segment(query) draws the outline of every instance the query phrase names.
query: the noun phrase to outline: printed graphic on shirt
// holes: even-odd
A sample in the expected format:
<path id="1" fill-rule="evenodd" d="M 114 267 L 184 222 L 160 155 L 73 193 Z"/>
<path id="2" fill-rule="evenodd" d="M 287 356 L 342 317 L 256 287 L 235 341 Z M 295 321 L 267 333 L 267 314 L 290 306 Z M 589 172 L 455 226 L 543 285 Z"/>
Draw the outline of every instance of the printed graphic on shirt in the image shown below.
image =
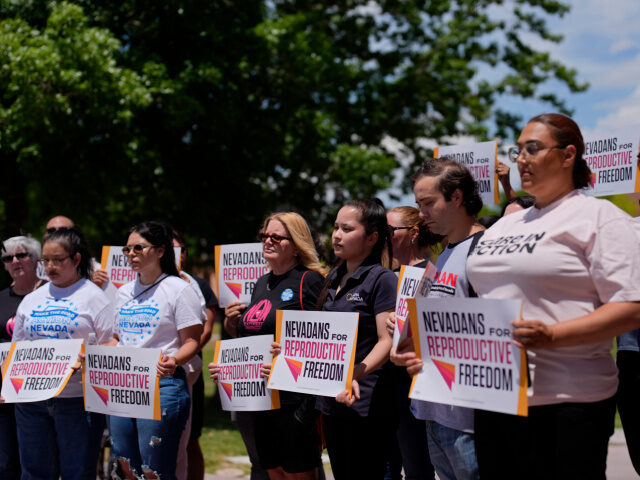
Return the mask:
<path id="1" fill-rule="evenodd" d="M 135 345 L 143 342 L 151 337 L 156 329 L 159 320 L 160 320 L 158 303 L 155 300 L 151 299 L 139 304 L 131 302 L 121 307 L 118 313 L 117 325 L 122 337 L 128 344 Z"/>
<path id="2" fill-rule="evenodd" d="M 445 271 L 440 271 L 436 273 L 436 277 L 431 289 L 432 292 L 439 292 L 443 293 L 447 295 L 455 296 L 455 293 L 457 284 L 458 274 L 453 273 Z"/>
<path id="3" fill-rule="evenodd" d="M 264 299 L 256 304 L 247 311 L 243 318 L 243 323 L 246 330 L 251 331 L 258 331 L 266 319 L 272 307 L 271 301 Z"/>
<path id="4" fill-rule="evenodd" d="M 293 290 L 290 288 L 286 288 L 281 294 L 280 299 L 283 301 L 288 301 L 292 299 L 294 294 L 293 295 Z"/>
<path id="5" fill-rule="evenodd" d="M 520 253 L 532 254 L 538 244 L 544 237 L 547 232 L 543 232 L 526 235 L 505 235 L 492 239 L 480 240 L 473 251 L 472 255 L 504 255 Z"/>
<path id="6" fill-rule="evenodd" d="M 56 339 L 69 339 L 74 333 L 79 324 L 77 320 L 78 314 L 78 307 L 72 302 L 66 299 L 49 300 L 38 306 L 29 314 L 24 323 L 25 335 L 30 339 L 40 338 L 44 337 Z"/>

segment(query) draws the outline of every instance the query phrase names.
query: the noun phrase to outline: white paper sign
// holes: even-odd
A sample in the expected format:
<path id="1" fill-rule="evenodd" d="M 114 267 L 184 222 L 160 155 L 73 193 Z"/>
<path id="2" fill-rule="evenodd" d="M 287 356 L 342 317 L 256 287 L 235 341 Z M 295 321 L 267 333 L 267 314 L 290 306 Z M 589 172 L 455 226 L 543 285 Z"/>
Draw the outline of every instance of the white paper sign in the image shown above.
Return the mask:
<path id="1" fill-rule="evenodd" d="M 345 390 L 351 391 L 357 333 L 358 313 L 277 310 L 276 340 L 282 347 L 281 353 L 274 358 L 267 388 L 332 397 Z"/>
<path id="2" fill-rule="evenodd" d="M 270 352 L 271 345 L 274 339 L 273 335 L 260 335 L 216 342 L 213 362 L 220 366 L 218 384 L 223 411 L 262 411 L 280 408 L 279 391 L 268 389 L 266 379 L 261 376 L 260 371 L 262 363 L 272 363 L 272 356 Z"/>
<path id="3" fill-rule="evenodd" d="M 414 376 L 410 392 L 410 398 L 439 403 L 527 416 L 527 380 L 525 351 L 518 348 L 511 341 L 511 322 L 521 317 L 521 302 L 514 300 L 498 300 L 452 297 L 448 298 L 418 298 L 409 300 L 410 315 L 413 329 L 419 333 L 413 336 L 415 351 L 425 364 L 422 371 Z"/>
<path id="4" fill-rule="evenodd" d="M 159 379 L 157 375 L 157 364 L 162 354 L 161 348 L 109 347 L 94 345 L 87 345 L 83 370 L 83 386 L 85 405 L 85 410 L 93 412 L 124 417 L 160 420 L 161 416 L 159 388 Z"/>
<path id="5" fill-rule="evenodd" d="M 484 204 L 499 204 L 500 202 L 498 183 L 498 178 L 496 173 L 497 159 L 497 141 L 490 141 L 485 142 L 463 145 L 439 146 L 434 149 L 434 158 L 449 158 L 467 167 L 478 185 L 478 190 L 482 199 Z"/>
<path id="6" fill-rule="evenodd" d="M 83 339 L 69 339 L 65 340 L 51 339 L 13 342 L 2 370 L 3 377 L 1 393 L 6 403 L 19 403 L 46 400 L 56 396 L 62 392 L 73 372 L 72 367 L 77 363 L 79 354 L 83 343 Z"/>
<path id="7" fill-rule="evenodd" d="M 2 342 L 4 343 L 0 343 L 0 365 L 3 365 L 5 360 L 6 359 L 11 348 L 11 342 Z"/>
<path id="8" fill-rule="evenodd" d="M 220 306 L 224 307 L 234 301 L 239 301 L 245 304 L 249 304 L 256 281 L 262 276 L 269 272 L 269 268 L 262 254 L 262 243 L 248 243 L 246 244 L 239 244 L 219 245 L 215 246 L 215 271 L 218 288 L 218 297 Z"/>
<path id="9" fill-rule="evenodd" d="M 395 326 L 393 340 L 393 346 L 397 346 L 400 341 L 409 336 L 410 324 L 406 322 L 408 318 L 408 306 L 406 300 L 415 297 L 422 278 L 425 272 L 425 268 L 414 267 L 406 265 L 402 265 L 398 277 L 397 294 L 395 312 Z"/>
<path id="10" fill-rule="evenodd" d="M 583 157 L 592 171 L 590 187 L 586 189 L 585 193 L 595 196 L 600 196 L 640 192 L 640 176 L 638 175 L 637 156 L 640 149 L 640 131 L 627 129 L 622 131 L 610 132 L 598 132 L 584 136 L 585 152 Z"/>
<path id="11" fill-rule="evenodd" d="M 101 268 L 106 270 L 109 281 L 117 288 L 136 279 L 138 274 L 130 266 L 126 255 L 122 251 L 123 246 L 103 246 L 101 260 Z M 176 266 L 180 271 L 180 259 L 181 247 L 174 247 L 174 251 Z"/>

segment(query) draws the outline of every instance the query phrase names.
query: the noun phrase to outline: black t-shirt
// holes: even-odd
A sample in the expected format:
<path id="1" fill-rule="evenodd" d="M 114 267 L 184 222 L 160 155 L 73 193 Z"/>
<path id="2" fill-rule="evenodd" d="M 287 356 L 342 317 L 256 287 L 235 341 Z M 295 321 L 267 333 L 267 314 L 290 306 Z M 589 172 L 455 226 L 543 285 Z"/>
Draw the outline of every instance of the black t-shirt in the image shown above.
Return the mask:
<path id="1" fill-rule="evenodd" d="M 10 287 L 0 291 L 0 342 L 11 342 L 16 311 L 24 296 L 16 294 L 11 287 Z"/>

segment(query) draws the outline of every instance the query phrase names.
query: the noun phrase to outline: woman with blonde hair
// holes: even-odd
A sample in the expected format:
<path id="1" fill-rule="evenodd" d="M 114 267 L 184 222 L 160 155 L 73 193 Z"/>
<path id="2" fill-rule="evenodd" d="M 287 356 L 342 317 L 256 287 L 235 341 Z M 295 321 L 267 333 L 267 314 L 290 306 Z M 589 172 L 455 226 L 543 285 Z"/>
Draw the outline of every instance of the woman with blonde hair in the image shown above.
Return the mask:
<path id="1" fill-rule="evenodd" d="M 410 206 L 400 206 L 390 209 L 387 213 L 387 221 L 390 229 L 394 258 L 394 270 L 399 269 L 401 265 L 406 265 L 425 268 L 429 260 L 433 260 L 436 255 L 436 246 L 443 238 L 431 232 L 424 220 L 420 218 L 418 209 Z"/>
<path id="2" fill-rule="evenodd" d="M 325 271 L 319 261 L 309 228 L 304 218 L 293 212 L 271 214 L 265 221 L 259 235 L 263 248 L 263 255 L 272 270 L 257 280 L 249 306 L 234 301 L 225 307 L 225 327 L 232 336 L 242 337 L 257 335 L 274 334 L 276 327 L 276 310 L 313 310 L 322 287 Z M 237 412 L 237 423 L 252 462 L 252 479 L 258 478 L 256 471 L 258 466 L 267 471 L 270 479 L 317 479 L 316 468 L 321 465 L 320 454 L 321 448 L 316 426 L 317 415 L 314 408 L 315 398 L 311 396 L 281 391 L 280 396 L 281 409 L 277 410 L 256 412 Z M 208 367 L 212 378 L 216 382 L 220 366 L 212 363 Z"/>

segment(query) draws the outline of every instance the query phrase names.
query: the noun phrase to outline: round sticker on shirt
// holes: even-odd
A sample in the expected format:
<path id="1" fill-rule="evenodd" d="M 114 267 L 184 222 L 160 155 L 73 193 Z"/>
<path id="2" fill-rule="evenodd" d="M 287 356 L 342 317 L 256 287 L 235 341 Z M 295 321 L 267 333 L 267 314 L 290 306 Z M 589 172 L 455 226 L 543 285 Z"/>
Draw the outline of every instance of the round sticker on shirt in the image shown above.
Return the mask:
<path id="1" fill-rule="evenodd" d="M 282 301 L 288 301 L 292 299 L 294 295 L 293 292 L 294 291 L 290 288 L 287 288 L 281 293 L 281 297 L 280 297 Z"/>

